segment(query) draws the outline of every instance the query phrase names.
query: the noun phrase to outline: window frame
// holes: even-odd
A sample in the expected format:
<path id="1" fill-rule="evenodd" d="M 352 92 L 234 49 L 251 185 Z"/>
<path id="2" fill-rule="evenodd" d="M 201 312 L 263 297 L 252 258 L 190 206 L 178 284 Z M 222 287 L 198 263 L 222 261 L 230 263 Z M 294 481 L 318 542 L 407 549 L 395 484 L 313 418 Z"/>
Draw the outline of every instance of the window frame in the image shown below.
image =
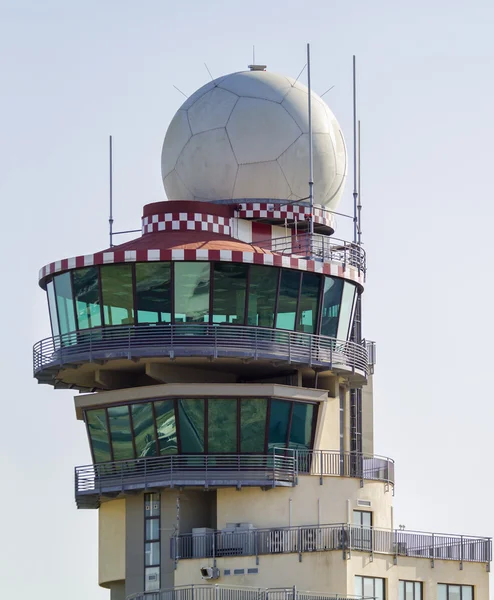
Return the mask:
<path id="1" fill-rule="evenodd" d="M 471 600 L 475 600 L 475 586 L 470 584 L 453 583 L 449 583 L 437 582 L 437 590 L 439 590 L 439 586 L 446 586 L 446 600 L 449 600 L 449 587 L 460 587 L 460 600 L 463 600 L 463 588 L 471 588 Z"/>
<path id="2" fill-rule="evenodd" d="M 399 579 L 399 593 L 398 595 L 401 600 L 401 584 L 404 584 L 403 588 L 403 600 L 422 600 L 424 596 L 423 595 L 423 581 Z M 407 598 L 406 585 L 408 583 L 413 583 L 413 589 L 412 598 Z M 418 598 L 416 596 L 416 585 L 419 584 L 420 594 Z"/>

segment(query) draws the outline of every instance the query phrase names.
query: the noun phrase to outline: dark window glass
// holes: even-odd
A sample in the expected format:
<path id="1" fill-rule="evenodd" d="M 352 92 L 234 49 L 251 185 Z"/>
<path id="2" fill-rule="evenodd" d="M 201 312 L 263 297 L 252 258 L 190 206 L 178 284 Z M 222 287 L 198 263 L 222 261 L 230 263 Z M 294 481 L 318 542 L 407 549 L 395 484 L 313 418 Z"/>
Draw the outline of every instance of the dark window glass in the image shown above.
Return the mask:
<path id="1" fill-rule="evenodd" d="M 344 340 L 348 339 L 350 332 L 351 321 L 353 314 L 353 310 L 356 287 L 355 285 L 345 281 L 343 290 L 337 335 L 338 339 Z"/>
<path id="2" fill-rule="evenodd" d="M 49 281 L 47 285 L 47 293 L 49 309 L 52 332 L 52 336 L 59 336 L 60 332 L 58 322 L 55 294 L 53 281 Z"/>
<path id="3" fill-rule="evenodd" d="M 108 408 L 108 416 L 114 460 L 134 459 L 134 454 L 130 424 L 130 420 L 128 406 L 116 406 Z"/>
<path id="4" fill-rule="evenodd" d="M 224 263 L 214 263 L 214 274 L 212 323 L 231 323 L 244 324 L 246 284 L 248 265 Z"/>
<path id="5" fill-rule="evenodd" d="M 181 447 L 183 453 L 204 453 L 204 399 L 182 399 L 178 401 L 178 407 Z"/>
<path id="6" fill-rule="evenodd" d="M 109 326 L 134 324 L 132 269 L 131 265 L 112 265 L 101 267 L 101 278 L 103 309 L 104 319 L 105 325 Z"/>
<path id="7" fill-rule="evenodd" d="M 301 272 L 285 269 L 283 269 L 281 275 L 276 322 L 276 328 L 283 329 L 294 330 L 301 276 Z"/>
<path id="8" fill-rule="evenodd" d="M 108 432 L 105 409 L 99 409 L 95 410 L 91 410 L 86 412 L 89 434 L 92 446 L 94 459 L 96 463 L 106 462 L 111 460 L 109 437 Z"/>
<path id="9" fill-rule="evenodd" d="M 266 266 L 252 265 L 250 268 L 250 280 L 248 296 L 248 324 L 273 328 L 275 302 L 279 269 Z"/>
<path id="10" fill-rule="evenodd" d="M 157 425 L 157 429 L 159 445 L 161 455 L 176 454 L 177 452 L 177 437 L 175 416 L 174 401 L 172 400 L 158 401 L 154 403 L 155 408 Z"/>
<path id="11" fill-rule="evenodd" d="M 268 438 L 268 450 L 277 447 L 286 447 L 286 444 L 288 435 L 289 417 L 291 405 L 289 402 L 277 400 L 272 400 L 270 407 L 269 429 Z"/>
<path id="12" fill-rule="evenodd" d="M 59 319 L 60 333 L 63 335 L 76 330 L 74 306 L 70 273 L 69 272 L 59 275 L 54 278 L 55 292 Z M 64 342 L 68 339 L 65 335 Z M 74 341 L 75 344 L 75 336 Z"/>
<path id="13" fill-rule="evenodd" d="M 237 399 L 208 399 L 208 454 L 221 453 L 237 453 Z"/>
<path id="14" fill-rule="evenodd" d="M 312 429 L 314 413 L 314 405 L 310 404 L 294 403 L 293 410 L 292 421 L 290 431 L 289 447 L 297 449 L 310 449 L 312 439 Z"/>
<path id="15" fill-rule="evenodd" d="M 177 323 L 188 322 L 199 322 L 203 323 L 209 321 L 210 270 L 210 264 L 198 262 L 176 262 L 174 266 L 174 282 L 175 320 Z"/>
<path id="16" fill-rule="evenodd" d="M 98 271 L 95 267 L 87 268 L 73 271 L 73 287 L 78 325 L 78 329 L 84 329 L 101 326 L 101 317 L 99 291 Z"/>
<path id="17" fill-rule="evenodd" d="M 156 441 L 154 421 L 151 403 L 131 404 L 131 409 L 133 426 L 133 430 L 137 457 L 155 456 L 158 454 Z"/>
<path id="18" fill-rule="evenodd" d="M 316 331 L 319 308 L 319 303 L 320 287 L 322 278 L 318 274 L 307 272 L 302 273 L 302 284 L 298 314 L 298 323 L 297 327 L 298 331 L 302 331 L 308 333 L 315 333 Z"/>
<path id="19" fill-rule="evenodd" d="M 343 285 L 343 280 L 329 277 L 324 277 L 324 284 L 321 323 L 321 335 L 332 337 L 336 337 L 338 329 L 338 319 L 340 308 Z"/>
<path id="20" fill-rule="evenodd" d="M 166 263 L 158 262 L 156 263 L 138 263 L 135 265 L 136 281 L 136 299 L 137 321 L 140 323 L 171 323 L 171 263 Z"/>
<path id="21" fill-rule="evenodd" d="M 240 451 L 245 453 L 252 452 L 256 452 L 260 453 L 264 452 L 265 444 L 266 415 L 267 411 L 267 400 L 264 398 L 249 398 L 240 400 L 240 434 L 241 438 Z"/>

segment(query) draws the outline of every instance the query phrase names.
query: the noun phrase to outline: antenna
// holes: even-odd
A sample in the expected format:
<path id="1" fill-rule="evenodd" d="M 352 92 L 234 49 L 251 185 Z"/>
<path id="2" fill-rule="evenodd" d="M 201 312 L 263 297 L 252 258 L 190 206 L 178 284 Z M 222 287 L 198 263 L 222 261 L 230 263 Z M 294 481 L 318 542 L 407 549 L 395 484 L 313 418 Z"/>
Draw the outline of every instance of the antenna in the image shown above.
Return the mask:
<path id="1" fill-rule="evenodd" d="M 204 63 L 204 65 L 208 73 L 211 78 L 212 81 L 214 81 L 214 79 L 206 63 Z"/>
<path id="2" fill-rule="evenodd" d="M 110 248 L 113 247 L 112 238 L 113 240 L 113 162 L 112 139 L 112 134 L 109 137 L 109 234 Z"/>
<path id="3" fill-rule="evenodd" d="M 312 127 L 312 110 L 311 87 L 310 51 L 310 44 L 307 42 L 307 66 L 308 88 L 308 112 L 309 128 L 308 132 L 309 142 L 309 195 L 310 217 L 309 225 L 310 227 L 310 256 L 312 256 L 312 248 L 314 228 L 313 213 L 313 206 L 314 202 L 313 197 L 313 150 Z"/>
<path id="4" fill-rule="evenodd" d="M 358 187 L 357 170 L 358 170 L 357 157 L 357 105 L 356 82 L 356 58 L 353 54 L 353 134 L 354 174 L 354 187 L 353 191 L 354 207 L 353 225 L 354 233 L 354 243 L 357 243 L 358 235 L 357 236 L 358 225 L 357 221 Z"/>
<path id="5" fill-rule="evenodd" d="M 181 90 L 177 87 L 178 86 L 173 85 L 174 88 L 184 96 L 186 97 L 184 98 L 188 98 L 188 96 Z"/>
<path id="6" fill-rule="evenodd" d="M 358 194 L 357 215 L 358 244 L 361 245 L 361 237 L 362 233 L 361 228 L 361 211 L 362 207 L 361 200 L 361 127 L 361 123 L 359 119 L 358 122 L 358 178 L 358 185 L 357 190 Z"/>

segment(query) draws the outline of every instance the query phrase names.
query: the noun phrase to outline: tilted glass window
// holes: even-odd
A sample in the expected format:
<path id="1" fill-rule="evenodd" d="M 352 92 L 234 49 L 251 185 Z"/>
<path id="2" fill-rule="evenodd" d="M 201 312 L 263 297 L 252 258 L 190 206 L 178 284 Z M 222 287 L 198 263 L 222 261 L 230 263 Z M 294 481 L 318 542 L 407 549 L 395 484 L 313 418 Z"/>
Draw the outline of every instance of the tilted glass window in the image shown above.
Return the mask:
<path id="1" fill-rule="evenodd" d="M 54 280 L 56 300 L 58 312 L 60 331 L 62 335 L 75 331 L 76 329 L 73 294 L 72 293 L 71 277 L 69 271 L 55 277 Z M 68 337 L 64 336 L 64 341 L 68 341 Z M 73 341 L 75 343 L 75 337 Z"/>
<path id="2" fill-rule="evenodd" d="M 290 429 L 289 446 L 291 448 L 305 450 L 311 447 L 313 423 L 314 411 L 314 405 L 297 402 L 293 404 L 293 409 L 292 420 Z"/>
<path id="3" fill-rule="evenodd" d="M 175 414 L 174 401 L 169 399 L 170 400 L 159 401 L 154 404 L 155 408 L 157 425 L 157 429 L 160 453 L 162 455 L 176 454 L 178 450 L 177 445 L 177 436 Z"/>
<path id="4" fill-rule="evenodd" d="M 174 265 L 174 283 L 175 323 L 188 322 L 204 323 L 209 321 L 210 279 L 210 263 L 192 262 L 176 262 Z"/>
<path id="5" fill-rule="evenodd" d="M 134 324 L 134 319 L 132 269 L 132 265 L 109 265 L 101 267 L 101 278 L 102 296 L 104 320 L 106 326 L 129 325 Z"/>
<path id="6" fill-rule="evenodd" d="M 134 458 L 134 450 L 130 425 L 129 406 L 115 406 L 108 408 L 108 417 L 114 460 L 122 460 Z"/>
<path id="7" fill-rule="evenodd" d="M 341 279 L 336 279 L 329 277 L 324 277 L 324 284 L 322 306 L 321 325 L 320 334 L 326 336 L 335 338 L 337 336 L 338 326 L 338 321 L 340 309 L 343 285 L 344 281 Z"/>
<path id="8" fill-rule="evenodd" d="M 353 315 L 353 311 L 356 288 L 354 284 L 349 283 L 345 281 L 344 284 L 341 305 L 340 316 L 338 325 L 337 338 L 342 340 L 346 340 L 349 338 L 351 325 L 351 320 Z"/>
<path id="9" fill-rule="evenodd" d="M 84 268 L 73 271 L 73 289 L 76 306 L 76 312 L 79 330 L 101 326 L 101 316 L 98 269 L 95 267 Z"/>
<path id="10" fill-rule="evenodd" d="M 58 314 L 56 304 L 54 285 L 53 281 L 49 281 L 47 285 L 47 293 L 49 309 L 50 317 L 52 332 L 53 336 L 59 336 L 60 332 L 58 321 Z"/>
<path id="11" fill-rule="evenodd" d="M 181 448 L 181 453 L 204 453 L 204 399 L 182 399 L 178 401 L 178 410 L 180 434 Z"/>
<path id="12" fill-rule="evenodd" d="M 250 266 L 250 279 L 248 296 L 248 324 L 250 325 L 273 328 L 274 314 L 279 269 L 274 267 L 255 265 Z"/>
<path id="13" fill-rule="evenodd" d="M 244 324 L 245 316 L 246 289 L 248 265 L 240 264 L 219 262 L 214 264 L 213 300 L 212 313 L 212 323 L 221 323 Z"/>
<path id="14" fill-rule="evenodd" d="M 268 437 L 268 451 L 276 447 L 286 447 L 287 442 L 291 403 L 286 401 L 276 400 L 272 400 L 270 406 L 269 428 Z"/>
<path id="15" fill-rule="evenodd" d="M 237 453 L 237 399 L 214 399 L 210 398 L 208 401 L 208 454 L 221 453 Z"/>
<path id="16" fill-rule="evenodd" d="M 172 303 L 171 293 L 172 288 L 171 273 L 171 263 L 165 262 L 158 262 L 154 263 L 137 263 L 135 266 L 136 288 L 136 301 L 137 323 L 171 323 Z"/>
<path id="17" fill-rule="evenodd" d="M 88 429 L 92 447 L 94 459 L 96 463 L 106 462 L 112 459 L 111 455 L 109 437 L 105 409 L 88 410 L 86 413 Z"/>
<path id="18" fill-rule="evenodd" d="M 242 398 L 240 402 L 240 451 L 243 453 L 256 452 L 260 453 L 264 452 L 265 444 L 266 419 L 267 409 L 267 400 L 264 398 Z"/>
<path id="19" fill-rule="evenodd" d="M 300 302 L 298 312 L 298 319 L 297 330 L 307 333 L 316 333 L 317 323 L 319 311 L 319 300 L 320 294 L 321 276 L 317 274 L 308 272 L 302 272 L 302 285 L 300 297 Z"/>
<path id="20" fill-rule="evenodd" d="M 281 276 L 278 299 L 278 303 L 276 319 L 276 328 L 280 329 L 295 330 L 295 325 L 301 277 L 301 272 L 286 269 L 282 269 Z"/>
<path id="21" fill-rule="evenodd" d="M 133 432 L 135 443 L 137 457 L 158 456 L 155 428 L 155 424 L 152 407 L 152 403 L 148 403 L 131 404 L 131 409 L 133 428 Z"/>

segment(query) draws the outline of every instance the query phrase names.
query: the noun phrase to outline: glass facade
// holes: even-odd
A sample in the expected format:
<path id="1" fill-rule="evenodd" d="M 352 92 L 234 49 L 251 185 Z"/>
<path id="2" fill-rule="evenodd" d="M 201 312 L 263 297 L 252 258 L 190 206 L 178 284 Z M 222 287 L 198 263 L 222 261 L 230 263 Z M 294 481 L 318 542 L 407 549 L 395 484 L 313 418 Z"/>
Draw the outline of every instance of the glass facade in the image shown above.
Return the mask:
<path id="1" fill-rule="evenodd" d="M 142 401 L 131 404 L 86 410 L 85 415 L 93 457 L 95 463 L 174 454 L 228 454 L 251 453 L 265 454 L 276 448 L 311 449 L 317 415 L 317 404 L 262 398 L 180 398 Z"/>
<path id="2" fill-rule="evenodd" d="M 94 266 L 59 274 L 46 283 L 53 335 L 64 334 L 63 343 L 77 343 L 79 336 L 69 334 L 93 328 L 145 324 L 192 323 L 227 325 L 246 325 L 323 335 L 344 340 L 349 338 L 353 316 L 357 286 L 345 280 L 319 274 L 275 267 L 222 262 L 180 262 L 176 261 Z"/>

